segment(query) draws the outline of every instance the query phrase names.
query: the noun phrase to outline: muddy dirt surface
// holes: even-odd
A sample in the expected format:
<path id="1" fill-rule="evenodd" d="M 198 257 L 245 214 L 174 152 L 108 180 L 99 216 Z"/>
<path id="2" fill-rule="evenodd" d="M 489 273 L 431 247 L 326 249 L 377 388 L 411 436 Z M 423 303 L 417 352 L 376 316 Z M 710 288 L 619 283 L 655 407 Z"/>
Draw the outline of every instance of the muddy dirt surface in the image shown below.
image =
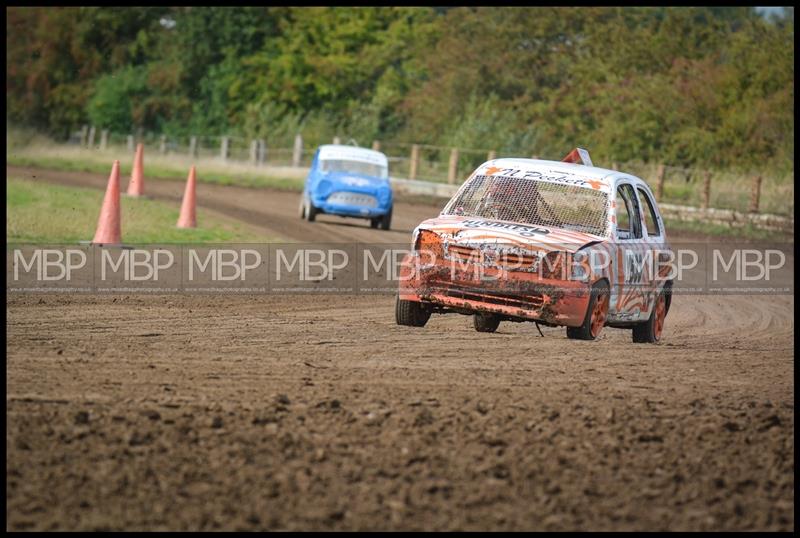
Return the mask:
<path id="1" fill-rule="evenodd" d="M 7 296 L 7 530 L 263 529 L 268 530 L 794 530 L 794 296 L 677 296 L 667 320 L 662 345 L 631 345 L 630 331 L 606 328 L 597 342 L 567 341 L 564 329 L 543 328 L 543 338 L 532 324 L 502 323 L 497 334 L 475 333 L 469 316 L 433 316 L 425 329 L 395 326 L 393 296 L 262 295 L 251 297 L 208 295 L 90 295 L 14 294 Z M 383 234 L 358 221 L 289 222 L 294 206 L 260 224 L 246 215 L 261 217 L 297 195 L 215 187 L 226 204 L 241 204 L 243 220 L 289 239 L 308 240 L 309 225 L 315 237 L 382 241 Z M 437 208 L 408 206 L 396 211 L 403 242 L 416 223 Z M 180 196 L 181 182 L 153 182 L 148 189 L 171 189 Z M 74 175 L 85 184 L 91 175 Z"/>

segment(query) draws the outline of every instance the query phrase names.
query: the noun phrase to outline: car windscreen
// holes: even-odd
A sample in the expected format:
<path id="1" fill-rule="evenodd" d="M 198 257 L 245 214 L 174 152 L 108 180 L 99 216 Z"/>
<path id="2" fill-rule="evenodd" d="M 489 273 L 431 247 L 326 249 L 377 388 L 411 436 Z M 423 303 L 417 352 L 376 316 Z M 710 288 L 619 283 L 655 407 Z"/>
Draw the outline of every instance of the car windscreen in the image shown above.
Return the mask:
<path id="1" fill-rule="evenodd" d="M 388 171 L 387 167 L 382 165 L 354 160 L 330 159 L 324 159 L 320 161 L 320 169 L 324 172 L 341 172 L 357 174 L 382 178 L 388 178 Z"/>
<path id="2" fill-rule="evenodd" d="M 492 176 L 478 175 L 472 177 L 448 204 L 442 213 L 446 215 L 456 215 L 508 221 L 570 230 L 602 236 L 606 234 L 607 224 L 607 193 L 585 187 L 531 179 L 514 178 L 496 175 Z"/>

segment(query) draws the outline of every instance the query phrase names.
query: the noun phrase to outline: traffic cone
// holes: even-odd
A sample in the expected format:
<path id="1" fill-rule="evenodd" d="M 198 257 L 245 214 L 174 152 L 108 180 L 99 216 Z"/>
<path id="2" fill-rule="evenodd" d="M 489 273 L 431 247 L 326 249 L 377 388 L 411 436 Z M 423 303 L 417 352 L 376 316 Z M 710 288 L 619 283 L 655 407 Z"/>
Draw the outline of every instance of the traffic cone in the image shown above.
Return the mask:
<path id="1" fill-rule="evenodd" d="M 196 170 L 194 165 L 190 170 L 185 189 L 179 218 L 177 224 L 177 228 L 196 228 Z"/>
<path id="2" fill-rule="evenodd" d="M 127 195 L 132 196 L 140 196 L 144 195 L 143 164 L 143 144 L 139 143 L 137 146 L 131 177 L 127 191 Z"/>
<path id="3" fill-rule="evenodd" d="M 113 164 L 102 206 L 95 235 L 92 244 L 109 244 L 116 245 L 121 244 L 120 189 L 120 182 L 119 161 L 115 160 Z"/>

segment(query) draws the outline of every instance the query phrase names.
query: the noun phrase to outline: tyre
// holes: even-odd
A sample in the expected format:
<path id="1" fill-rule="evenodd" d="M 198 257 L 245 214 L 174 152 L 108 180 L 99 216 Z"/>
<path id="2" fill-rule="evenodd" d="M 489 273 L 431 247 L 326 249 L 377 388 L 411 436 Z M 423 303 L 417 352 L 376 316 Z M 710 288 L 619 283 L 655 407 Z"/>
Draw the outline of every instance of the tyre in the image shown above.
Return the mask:
<path id="1" fill-rule="evenodd" d="M 379 218 L 371 218 L 370 221 L 370 227 L 374 229 L 377 229 L 379 226 L 381 222 L 381 219 Z"/>
<path id="2" fill-rule="evenodd" d="M 417 327 L 423 327 L 427 322 L 431 314 L 420 302 L 403 300 L 396 298 L 396 324 Z"/>
<path id="3" fill-rule="evenodd" d="M 476 331 L 492 333 L 496 331 L 499 326 L 500 322 L 499 316 L 492 314 L 476 313 L 473 317 L 474 326 Z"/>
<path id="4" fill-rule="evenodd" d="M 318 207 L 317 209 L 309 199 L 307 202 L 305 209 L 306 215 L 306 219 L 310 222 L 314 222 L 316 217 L 319 212 Z"/>
<path id="5" fill-rule="evenodd" d="M 301 197 L 299 209 L 299 217 L 304 220 L 306 219 L 306 201 L 305 197 Z"/>
<path id="6" fill-rule="evenodd" d="M 584 321 L 582 325 L 578 327 L 567 327 L 567 337 L 571 339 L 586 340 L 595 340 L 601 332 L 607 319 L 610 301 L 610 293 L 608 284 L 605 279 L 594 284 L 591 289 L 591 296 Z"/>
<path id="7" fill-rule="evenodd" d="M 634 325 L 632 333 L 632 339 L 634 343 L 656 343 L 660 341 L 662 337 L 665 319 L 669 309 L 670 303 L 670 295 L 671 288 L 667 284 L 657 297 L 655 305 L 648 320 Z"/>
<path id="8" fill-rule="evenodd" d="M 381 216 L 380 222 L 380 226 L 381 230 L 389 230 L 390 228 L 392 217 L 392 211 L 390 208 L 390 211 L 382 217 Z"/>

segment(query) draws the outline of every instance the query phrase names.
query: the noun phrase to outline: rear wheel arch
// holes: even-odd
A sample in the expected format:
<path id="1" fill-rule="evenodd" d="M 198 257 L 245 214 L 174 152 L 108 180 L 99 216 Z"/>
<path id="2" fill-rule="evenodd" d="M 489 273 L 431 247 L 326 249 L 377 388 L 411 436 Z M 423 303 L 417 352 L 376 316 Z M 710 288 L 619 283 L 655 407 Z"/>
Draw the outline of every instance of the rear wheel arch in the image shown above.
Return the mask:
<path id="1" fill-rule="evenodd" d="M 671 301 L 671 281 L 664 285 L 656 296 L 650 315 L 647 320 L 634 324 L 632 328 L 632 341 L 635 343 L 656 343 L 662 341 L 664 325 Z"/>

